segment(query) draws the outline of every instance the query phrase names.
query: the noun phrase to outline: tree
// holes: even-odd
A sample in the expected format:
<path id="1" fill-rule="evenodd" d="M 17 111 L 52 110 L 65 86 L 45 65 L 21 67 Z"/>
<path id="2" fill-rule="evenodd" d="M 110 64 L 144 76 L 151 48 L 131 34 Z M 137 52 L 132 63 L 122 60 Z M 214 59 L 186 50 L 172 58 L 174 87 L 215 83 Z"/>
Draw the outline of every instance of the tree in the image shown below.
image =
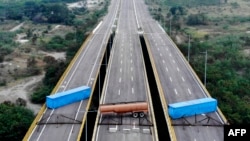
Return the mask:
<path id="1" fill-rule="evenodd" d="M 58 4 L 55 4 L 48 6 L 47 15 L 46 15 L 48 18 L 48 22 L 51 23 L 61 23 L 65 21 L 69 18 L 68 15 L 69 17 L 69 12 L 68 8 L 64 5 Z"/>
<path id="2" fill-rule="evenodd" d="M 34 1 L 26 1 L 24 4 L 24 12 L 25 16 L 29 17 L 31 19 L 39 12 L 40 12 L 38 4 Z"/>
<path id="3" fill-rule="evenodd" d="M 1 103 L 0 106 L 0 140 L 4 141 L 5 140 L 21 141 L 23 137 L 26 133 L 28 129 L 34 118 L 34 115 L 32 111 L 23 107 L 19 106 L 15 106 L 14 104 L 10 103 Z"/>
<path id="4" fill-rule="evenodd" d="M 56 85 L 64 71 L 65 71 L 67 64 L 62 60 L 57 61 L 50 57 L 46 57 L 45 62 L 46 60 L 47 64 L 45 68 L 46 74 L 45 72 L 45 76 L 43 80 L 43 85 L 38 88 L 37 89 L 31 96 L 31 99 L 33 103 L 44 103 L 45 101 L 46 96 L 50 94 L 54 86 Z M 54 63 L 49 63 L 49 62 L 53 62 Z"/>
<path id="5" fill-rule="evenodd" d="M 24 106 L 25 107 L 27 103 L 26 100 L 22 99 L 23 98 L 19 98 L 17 99 L 15 104 L 18 106 Z"/>
<path id="6" fill-rule="evenodd" d="M 206 15 L 201 13 L 199 14 L 192 14 L 188 16 L 187 23 L 189 25 L 206 25 L 208 21 L 208 19 Z"/>
<path id="7" fill-rule="evenodd" d="M 32 39 L 32 44 L 35 45 L 38 37 L 37 38 L 37 34 L 33 34 Z"/>
<path id="8" fill-rule="evenodd" d="M 28 29 L 26 33 L 26 34 L 29 39 L 32 35 L 32 30 L 30 29 Z"/>
<path id="9" fill-rule="evenodd" d="M 45 56 L 43 59 L 43 60 L 47 65 L 56 63 L 56 59 L 54 57 L 50 56 Z"/>
<path id="10" fill-rule="evenodd" d="M 47 50 L 51 50 L 64 51 L 67 47 L 65 43 L 65 41 L 61 36 L 57 35 L 53 37 L 45 46 L 45 47 Z"/>
<path id="11" fill-rule="evenodd" d="M 60 60 L 52 64 L 48 64 L 45 69 L 46 73 L 45 72 L 45 77 L 43 81 L 44 84 L 48 86 L 52 86 L 53 87 L 57 83 L 64 71 L 67 65 L 63 60 Z"/>
<path id="12" fill-rule="evenodd" d="M 170 8 L 170 13 L 171 11 L 172 15 L 185 15 L 187 12 L 185 8 L 181 6 L 175 6 Z"/>
<path id="13" fill-rule="evenodd" d="M 0 63 L 4 61 L 4 56 L 0 54 Z"/>
<path id="14" fill-rule="evenodd" d="M 22 8 L 19 6 L 15 4 L 13 5 L 12 6 L 12 7 L 7 8 L 6 18 L 16 20 L 22 20 L 23 16 L 22 12 Z"/>
<path id="15" fill-rule="evenodd" d="M 50 95 L 51 92 L 53 88 L 49 86 L 42 86 L 38 88 L 37 89 L 31 96 L 31 100 L 33 103 L 40 104 L 44 103 L 46 99 L 46 96 Z"/>
<path id="16" fill-rule="evenodd" d="M 37 61 L 36 61 L 35 57 L 31 56 L 33 57 L 28 58 L 27 61 L 27 73 L 30 75 L 37 75 L 41 73 L 41 71 L 37 65 Z"/>

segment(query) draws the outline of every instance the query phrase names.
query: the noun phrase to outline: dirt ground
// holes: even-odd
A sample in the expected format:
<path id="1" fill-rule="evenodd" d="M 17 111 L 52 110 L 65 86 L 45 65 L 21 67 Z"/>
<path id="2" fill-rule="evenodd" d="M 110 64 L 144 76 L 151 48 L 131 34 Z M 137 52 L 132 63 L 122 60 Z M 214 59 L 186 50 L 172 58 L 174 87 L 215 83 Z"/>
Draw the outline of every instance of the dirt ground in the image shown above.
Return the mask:
<path id="1" fill-rule="evenodd" d="M 56 59 L 65 59 L 65 52 L 49 52 L 38 50 L 33 50 L 28 53 L 23 52 L 21 48 L 30 48 L 30 41 L 26 39 L 26 33 L 18 33 L 15 39 L 16 43 L 17 42 L 21 44 L 16 48 L 14 52 L 7 56 L 5 56 L 4 62 L 0 63 L 0 80 L 6 80 L 6 86 L 0 86 L 0 103 L 6 101 L 10 101 L 14 103 L 19 97 L 27 101 L 26 107 L 32 110 L 36 114 L 38 113 L 42 105 L 36 104 L 31 103 L 29 98 L 32 93 L 34 88 L 41 83 L 44 76 L 43 74 L 36 76 L 16 79 L 12 77 L 17 73 L 25 70 L 27 66 L 27 61 L 28 57 L 33 56 L 37 58 L 38 63 L 41 68 L 44 64 L 42 61 L 43 57 L 48 55 L 53 57 Z M 25 29 L 33 25 L 27 22 L 22 22 L 10 21 L 11 24 L 7 23 L 5 25 L 1 25 L 1 29 L 5 31 L 14 32 L 20 29 Z M 72 28 L 62 25 L 53 25 L 51 30 L 49 32 L 50 36 L 61 34 L 61 32 L 69 32 Z M 43 25 L 40 27 L 44 29 Z M 76 4 L 75 6 L 80 6 Z"/>
<path id="2" fill-rule="evenodd" d="M 4 102 L 5 101 L 10 101 L 14 103 L 19 98 L 25 99 L 27 102 L 27 108 L 31 109 L 34 113 L 35 115 L 39 111 L 42 105 L 36 104 L 32 104 L 29 99 L 29 95 L 30 95 L 34 87 L 41 81 L 44 76 L 45 75 L 38 75 L 40 76 L 35 76 L 23 79 L 16 81 L 15 81 L 11 83 L 6 86 L 2 87 L 0 87 L 0 103 Z"/>

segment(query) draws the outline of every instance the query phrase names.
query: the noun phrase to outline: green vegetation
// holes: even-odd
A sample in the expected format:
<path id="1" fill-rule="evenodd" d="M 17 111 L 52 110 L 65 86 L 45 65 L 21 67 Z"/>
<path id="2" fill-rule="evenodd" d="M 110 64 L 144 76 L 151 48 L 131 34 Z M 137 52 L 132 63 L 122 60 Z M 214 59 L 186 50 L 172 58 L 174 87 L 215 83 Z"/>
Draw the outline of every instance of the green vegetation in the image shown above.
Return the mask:
<path id="1" fill-rule="evenodd" d="M 4 24 L 4 21 L 9 20 L 14 20 L 25 21 L 30 20 L 36 23 L 40 23 L 55 24 L 53 23 L 61 24 L 77 26 L 75 15 L 81 16 L 92 15 L 84 8 L 74 9 L 70 11 L 66 6 L 66 2 L 74 2 L 77 0 L 55 0 L 51 1 L 43 0 L 32 1 L 28 0 L 22 1 L 0 1 L 0 24 Z M 0 31 L 0 62 L 4 61 L 4 57 L 12 52 L 17 45 L 18 44 L 14 42 L 14 38 L 18 32 L 14 32 Z M 58 50 L 63 51 L 62 46 L 66 46 L 71 43 L 64 43 L 60 45 L 56 43 L 51 43 L 55 40 L 58 41 L 59 37 L 54 37 L 48 44 L 45 48 L 48 49 L 53 48 L 54 50 Z M 32 33 L 32 29 L 27 29 L 27 38 L 31 40 L 34 45 L 36 44 L 38 38 L 41 38 L 36 34 Z M 83 36 L 80 36 L 78 41 L 82 42 Z M 96 19 L 88 19 L 91 21 L 97 21 Z M 43 32 L 48 34 L 48 31 Z M 86 32 L 86 30 L 80 32 Z M 94 26 L 94 22 L 92 23 Z"/>
<path id="2" fill-rule="evenodd" d="M 213 5 L 220 4 L 221 2 L 221 0 L 164 0 L 164 4 L 166 5 L 173 6 L 179 5 L 186 6 L 192 6 L 207 5 Z M 227 0 L 224 1 L 227 2 Z"/>
<path id="3" fill-rule="evenodd" d="M 107 11 L 107 10 L 109 3 L 107 0 L 106 2 L 102 9 L 85 13 L 86 15 L 83 19 L 83 20 L 80 25 L 79 22 L 76 26 L 75 24 L 76 32 L 74 33 L 67 33 L 64 37 L 58 36 L 53 37 L 50 41 L 46 42 L 45 42 L 41 45 L 42 49 L 51 50 L 62 51 L 66 51 L 66 61 L 62 60 L 55 60 L 52 58 L 48 57 L 44 58 L 44 62 L 46 62 L 45 73 L 46 71 L 45 77 L 43 80 L 43 84 L 37 88 L 37 89 L 31 96 L 31 98 L 32 102 L 37 103 L 44 103 L 47 95 L 50 95 L 52 90 L 55 86 L 68 65 L 71 60 L 80 47 L 82 43 L 86 38 L 89 35 L 87 34 L 89 29 L 93 28 L 93 26 L 97 24 L 99 18 L 104 15 Z"/>
<path id="4" fill-rule="evenodd" d="M 208 23 L 208 19 L 205 14 L 201 13 L 203 14 L 193 14 L 188 16 L 187 21 L 187 25 L 206 25 Z"/>
<path id="5" fill-rule="evenodd" d="M 250 87 L 250 76 L 249 72 L 250 62 L 246 60 L 250 59 L 248 56 L 244 56 L 241 51 L 243 49 L 245 42 L 245 38 L 250 38 L 250 36 L 242 35 L 223 35 L 203 42 L 199 42 L 193 41 L 190 58 L 190 63 L 202 81 L 204 81 L 204 54 L 201 54 L 201 52 L 208 51 L 207 78 L 207 88 L 210 93 L 213 97 L 217 98 L 219 102 L 219 106 L 228 119 L 230 123 L 241 124 L 249 124 L 250 118 L 250 110 L 249 103 L 250 95 L 249 91 Z M 187 44 L 178 45 L 185 55 L 187 55 Z"/>
<path id="6" fill-rule="evenodd" d="M 9 102 L 5 102 L 0 104 L 0 140 L 4 141 L 5 140 L 21 141 L 24 135 L 28 129 L 34 118 L 34 115 L 31 110 L 24 108 L 25 107 L 15 105 Z"/>
<path id="7" fill-rule="evenodd" d="M 81 45 L 84 40 L 88 35 L 88 32 L 98 23 L 98 19 L 106 13 L 109 1 L 102 2 L 98 6 L 98 10 L 92 11 L 87 10 L 86 7 L 78 8 L 69 10 L 66 6 L 66 2 L 74 2 L 77 0 L 39 0 L 35 1 L 25 0 L 23 1 L 0 1 L 0 24 L 6 24 L 5 20 L 6 21 L 13 20 L 18 20 L 25 21 L 25 24 L 31 21 L 35 24 L 48 24 L 48 28 L 42 31 L 38 31 L 41 29 L 27 29 L 21 28 L 16 32 L 10 32 L 4 31 L 0 32 L 0 62 L 4 61 L 6 57 L 5 56 L 12 53 L 15 49 L 20 47 L 21 45 L 14 42 L 15 36 L 16 38 L 18 32 L 21 33 L 25 32 L 27 36 L 25 38 L 31 41 L 33 46 L 38 50 L 39 49 L 47 51 L 67 51 L 67 62 L 72 58 Z M 57 35 L 51 38 L 51 33 L 48 32 L 52 31 L 51 24 L 62 24 L 66 25 L 71 26 L 74 31 L 67 35 Z M 38 74 L 41 70 L 40 71 L 37 67 L 33 68 L 31 67 L 26 70 L 30 70 L 31 74 L 27 71 L 28 75 L 27 76 Z M 31 53 L 33 49 L 27 47 L 23 47 L 24 53 Z M 6 85 L 6 81 L 1 79 L 0 82 L 1 85 Z M 21 73 L 19 73 L 15 78 L 20 78 Z M 32 59 L 35 61 L 37 59 Z"/>
<path id="8" fill-rule="evenodd" d="M 12 52 L 15 47 L 16 47 L 16 43 L 13 40 L 13 39 L 15 35 L 15 33 L 6 32 L 0 31 L 0 63 L 4 60 L 4 56 Z"/>
<path id="9" fill-rule="evenodd" d="M 78 0 L 38 0 L 34 1 L 28 0 L 18 0 L 6 1 L 0 0 L 0 25 L 6 25 L 12 22 L 17 22 L 10 26 L 9 26 L 0 29 L 5 30 L 0 32 L 0 62 L 7 61 L 7 56 L 9 60 L 14 59 L 7 55 L 17 52 L 17 55 L 23 54 L 27 60 L 27 69 L 19 71 L 18 68 L 11 70 L 7 67 L 6 71 L 9 75 L 17 78 L 40 74 L 40 73 L 45 72 L 45 76 L 41 83 L 30 96 L 32 103 L 44 104 L 46 96 L 51 94 L 52 90 L 55 86 L 71 60 L 79 49 L 93 27 L 98 24 L 99 18 L 106 14 L 108 8 L 109 2 L 108 0 L 99 4 L 98 6 L 98 10 L 87 10 L 85 7 L 76 9 L 69 10 L 66 6 L 66 2 L 74 2 Z M 20 107 L 20 105 L 26 106 L 26 102 L 21 99 L 18 99 L 15 105 L 8 102 L 0 104 L 0 140 L 21 140 L 25 134 L 34 118 L 33 113 L 23 107 Z M 43 57 L 43 62 L 41 62 L 42 58 L 36 54 L 39 50 L 50 51 L 61 51 L 66 52 L 66 60 L 57 60 L 50 56 Z M 23 39 L 29 39 L 31 43 L 19 44 L 15 43 L 14 40 L 18 33 L 24 33 L 28 36 Z M 61 26 L 70 30 L 69 34 L 64 32 L 55 34 L 52 28 L 56 24 Z M 25 21 L 25 24 L 18 31 L 12 32 L 6 32 L 11 28 L 17 24 L 22 22 Z M 9 83 L 6 79 L 1 77 L 0 80 L 0 86 L 5 86 Z M 26 27 L 31 24 L 37 27 Z M 0 65 L 0 69 L 5 67 L 4 65 Z M 1 71 L 0 76 L 3 76 Z"/>
<path id="10" fill-rule="evenodd" d="M 0 79 L 0 86 L 6 86 L 7 83 L 5 79 Z"/>
<path id="11" fill-rule="evenodd" d="M 66 6 L 66 2 L 74 2 L 77 0 L 56 0 L 50 1 L 52 0 L 43 0 L 33 1 L 27 0 L 25 1 L 13 1 L 1 2 L 0 5 L 0 16 L 1 20 L 9 19 L 16 20 L 24 20 L 28 18 L 29 19 L 35 22 L 42 23 L 59 23 L 70 24 L 74 18 L 74 14 L 71 13 Z"/>
<path id="12" fill-rule="evenodd" d="M 169 34 L 171 30 L 171 37 L 186 57 L 188 56 L 188 36 L 191 36 L 190 60 L 190 64 L 198 75 L 202 82 L 204 82 L 204 73 L 205 56 L 203 52 L 207 51 L 208 55 L 207 62 L 207 66 L 206 87 L 212 96 L 218 99 L 219 106 L 223 113 L 231 124 L 249 124 L 250 122 L 250 73 L 250 58 L 248 53 L 250 40 L 250 35 L 245 32 L 250 29 L 249 24 L 249 14 L 244 14 L 246 9 L 247 1 L 233 1 L 229 4 L 227 0 L 224 1 L 218 0 L 211 1 L 201 0 L 184 1 L 180 0 L 166 0 L 155 2 L 148 0 L 145 1 L 150 4 L 149 8 L 154 18 L 159 21 Z M 182 39 L 181 41 L 177 41 L 177 37 Z M 245 9 L 240 13 L 240 9 Z"/>
<path id="13" fill-rule="evenodd" d="M 45 100 L 46 96 L 50 95 L 52 90 L 57 83 L 64 71 L 68 64 L 61 60 L 58 61 L 53 58 L 51 59 L 44 60 L 47 61 L 47 65 L 45 69 L 46 73 L 44 78 L 43 80 L 43 84 L 38 87 L 37 86 L 37 90 L 31 95 L 31 101 L 34 103 L 41 103 L 41 104 L 45 102 Z"/>

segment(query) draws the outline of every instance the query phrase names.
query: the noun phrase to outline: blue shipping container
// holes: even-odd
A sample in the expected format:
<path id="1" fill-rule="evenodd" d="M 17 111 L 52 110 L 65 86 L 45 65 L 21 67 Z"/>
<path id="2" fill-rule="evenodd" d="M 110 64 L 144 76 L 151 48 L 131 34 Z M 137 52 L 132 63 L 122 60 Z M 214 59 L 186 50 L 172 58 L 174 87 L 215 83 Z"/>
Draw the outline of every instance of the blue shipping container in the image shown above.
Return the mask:
<path id="1" fill-rule="evenodd" d="M 204 114 L 209 112 L 213 112 L 216 111 L 217 107 L 217 100 L 212 98 L 203 98 L 199 99 L 193 100 L 181 102 L 170 104 L 168 106 L 168 110 L 169 116 L 173 119 L 177 119 L 179 118 L 191 116 L 200 114 Z"/>
<path id="2" fill-rule="evenodd" d="M 46 104 L 48 108 L 52 108 L 53 109 L 61 107 L 69 104 L 83 100 L 89 98 L 91 91 L 90 87 L 86 86 L 83 86 L 79 87 L 62 92 L 57 93 L 52 95 L 47 96 L 46 99 Z"/>

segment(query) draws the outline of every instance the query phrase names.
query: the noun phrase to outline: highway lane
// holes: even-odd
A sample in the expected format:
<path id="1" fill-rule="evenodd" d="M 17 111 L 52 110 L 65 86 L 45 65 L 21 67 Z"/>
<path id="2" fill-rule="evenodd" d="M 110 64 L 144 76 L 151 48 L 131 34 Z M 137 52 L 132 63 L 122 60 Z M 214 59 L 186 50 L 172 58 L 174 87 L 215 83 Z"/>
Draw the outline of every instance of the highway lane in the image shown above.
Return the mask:
<path id="1" fill-rule="evenodd" d="M 68 90 L 73 88 L 85 85 L 92 87 L 95 80 L 96 79 L 101 62 L 104 55 L 105 48 L 107 44 L 109 36 L 111 32 L 119 5 L 118 1 L 112 1 L 109 9 L 111 12 L 104 18 L 102 22 L 87 42 L 86 46 L 82 47 L 79 53 L 76 58 L 73 62 L 72 66 L 69 66 L 69 69 L 62 81 L 60 83 L 57 92 Z M 43 125 L 37 125 L 33 130 L 28 140 L 40 140 L 53 141 L 73 140 L 77 140 L 80 131 L 82 119 L 85 117 L 85 113 L 88 109 L 88 100 L 83 100 L 83 101 L 72 104 L 62 107 L 58 109 L 46 109 L 39 122 Z M 61 122 L 66 124 L 60 124 Z"/>
<path id="2" fill-rule="evenodd" d="M 200 98 L 207 97 L 208 95 L 207 91 L 202 85 L 198 78 L 194 73 L 181 53 L 168 36 L 163 30 L 161 26 L 155 21 L 151 18 L 145 5 L 143 0 L 137 0 L 135 5 L 136 5 L 139 15 L 139 23 L 144 31 L 144 36 L 146 39 L 149 46 L 150 53 L 152 54 L 151 61 L 156 71 L 155 75 L 159 78 L 160 83 L 163 93 L 163 105 L 167 110 L 167 102 L 172 103 L 190 100 Z M 219 125 L 225 124 L 222 117 L 216 112 L 203 115 L 199 115 L 191 117 L 185 119 L 177 120 L 173 120 L 170 122 L 176 126 L 172 126 L 173 130 L 174 129 L 177 140 L 182 141 L 182 140 L 189 141 L 201 140 L 206 141 L 219 141 L 223 140 L 223 127 Z M 207 126 L 179 126 L 184 124 L 185 125 L 193 124 L 198 125 L 209 125 Z M 175 140 L 174 136 L 172 140 Z"/>
<path id="3" fill-rule="evenodd" d="M 117 103 L 121 102 L 142 101 L 148 101 L 151 107 L 150 93 L 148 85 L 147 80 L 140 42 L 139 37 L 137 31 L 135 11 L 133 3 L 133 0 L 121 0 L 121 6 L 119 16 L 118 26 L 115 37 L 109 64 L 108 71 L 107 75 L 105 79 L 105 83 L 102 96 L 102 103 Z M 133 118 L 129 115 L 130 116 L 124 116 L 122 120 L 123 123 L 120 126 L 119 123 L 114 123 L 114 125 L 99 125 L 96 121 L 95 132 L 92 141 L 108 141 L 112 140 L 129 141 L 135 140 L 140 141 L 148 141 L 157 140 L 157 135 L 155 136 L 156 131 L 155 127 L 147 126 L 143 126 L 139 125 L 138 118 Z M 150 111 L 147 117 L 153 124 L 153 115 Z M 100 123 L 105 120 L 114 120 L 112 119 L 104 119 L 102 115 L 97 117 L 101 119 L 97 120 Z M 115 121 L 120 118 L 114 117 Z"/>

